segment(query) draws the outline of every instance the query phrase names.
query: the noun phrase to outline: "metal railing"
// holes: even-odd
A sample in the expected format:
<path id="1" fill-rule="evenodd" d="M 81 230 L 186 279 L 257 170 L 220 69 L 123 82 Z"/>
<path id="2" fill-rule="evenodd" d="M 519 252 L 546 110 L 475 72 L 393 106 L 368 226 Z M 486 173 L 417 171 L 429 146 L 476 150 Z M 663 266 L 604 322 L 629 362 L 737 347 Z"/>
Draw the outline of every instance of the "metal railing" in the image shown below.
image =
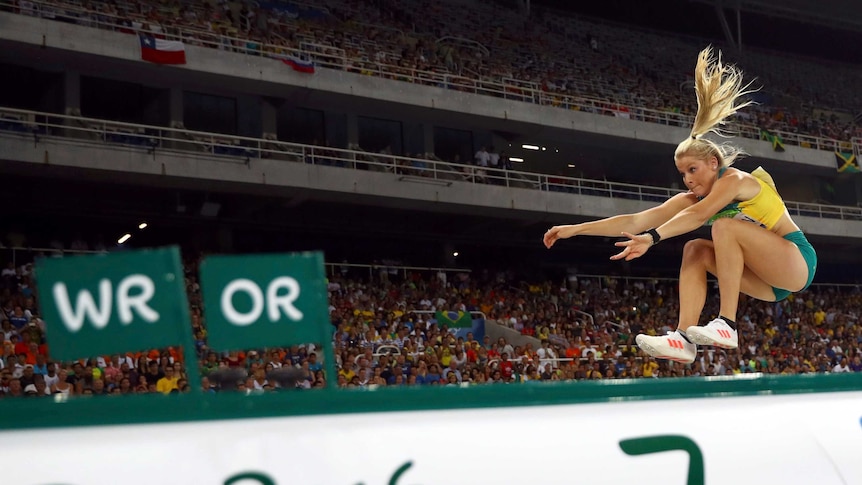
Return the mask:
<path id="1" fill-rule="evenodd" d="M 54 140 L 66 143 L 102 146 L 120 146 L 154 155 L 159 152 L 216 158 L 248 164 L 254 159 L 267 159 L 394 174 L 400 182 L 449 186 L 455 182 L 488 185 L 657 203 L 662 202 L 682 191 L 674 189 L 512 170 L 487 168 L 442 161 L 431 156 L 423 159 L 368 152 L 358 149 L 342 149 L 265 139 L 220 134 L 181 129 L 111 121 L 84 117 L 0 107 L 0 135 L 29 138 L 38 143 L 42 140 Z M 862 220 L 862 208 L 784 201 L 790 214 L 827 219 Z"/>
<path id="2" fill-rule="evenodd" d="M 583 280 L 587 279 L 595 281 L 598 288 L 604 288 L 603 281 L 607 278 L 622 282 L 625 286 L 636 281 L 640 281 L 648 283 L 653 281 L 673 284 L 677 284 L 679 280 L 678 277 L 637 276 L 625 275 L 612 275 L 582 274 L 576 274 L 578 280 Z M 809 288 L 852 288 L 862 290 L 862 284 L 858 283 L 813 282 Z M 717 281 L 713 275 L 708 275 L 708 281 L 713 282 Z"/>
<path id="3" fill-rule="evenodd" d="M 58 257 L 67 254 L 73 255 L 98 254 L 104 254 L 108 252 L 107 250 L 62 249 L 55 247 L 35 247 L 13 246 L 11 247 L 0 247 L 0 260 L 4 263 L 12 262 L 17 267 L 23 264 L 33 263 L 37 257 Z"/>
<path id="4" fill-rule="evenodd" d="M 357 269 L 361 268 L 368 271 L 369 281 L 373 280 L 375 271 L 377 272 L 394 270 L 401 275 L 402 278 L 407 278 L 409 272 L 422 271 L 441 273 L 471 273 L 473 270 L 462 268 L 448 268 L 424 267 L 383 264 L 363 264 L 328 262 L 325 265 L 326 275 L 333 276 L 344 271 L 348 271 L 352 268 Z"/>
<path id="5" fill-rule="evenodd" d="M 295 46 L 268 43 L 263 39 L 242 38 L 185 25 L 160 25 L 158 30 L 146 29 L 147 20 L 141 16 L 140 26 L 130 25 L 130 19 L 59 2 L 29 1 L 26 11 L 13 0 L 0 0 L 0 10 L 130 34 L 144 33 L 171 40 L 179 40 L 189 44 L 250 55 L 276 58 L 287 55 L 297 56 L 312 61 L 319 67 L 378 77 L 539 105 L 686 128 L 692 125 L 693 117 L 686 114 L 657 110 L 582 96 L 554 93 L 543 90 L 534 82 L 505 78 L 499 80 L 477 79 L 450 73 L 445 68 L 430 71 L 376 62 L 372 59 L 346 57 L 342 48 L 320 44 L 306 43 Z M 835 151 L 854 151 L 857 156 L 862 156 L 862 144 L 851 140 L 842 141 L 820 136 L 773 130 L 772 134 L 779 135 L 785 144 L 820 150 Z M 760 139 L 760 127 L 732 121 L 727 127 L 745 138 Z"/>
<path id="6" fill-rule="evenodd" d="M 460 268 L 449 268 L 406 266 L 397 264 L 362 264 L 343 262 L 324 262 L 327 276 L 333 276 L 345 269 L 356 268 L 368 269 L 369 275 L 373 275 L 373 271 L 388 270 L 397 270 L 403 277 L 407 277 L 409 272 L 418 271 L 453 273 L 471 273 L 472 269 Z M 57 257 L 67 255 L 103 254 L 108 253 L 109 249 L 79 249 L 38 246 L 34 247 L 16 246 L 4 247 L 0 246 L 0 254 L 9 253 L 11 257 L 10 261 L 18 267 L 18 253 L 29 256 L 26 262 L 33 262 L 33 256 Z"/>

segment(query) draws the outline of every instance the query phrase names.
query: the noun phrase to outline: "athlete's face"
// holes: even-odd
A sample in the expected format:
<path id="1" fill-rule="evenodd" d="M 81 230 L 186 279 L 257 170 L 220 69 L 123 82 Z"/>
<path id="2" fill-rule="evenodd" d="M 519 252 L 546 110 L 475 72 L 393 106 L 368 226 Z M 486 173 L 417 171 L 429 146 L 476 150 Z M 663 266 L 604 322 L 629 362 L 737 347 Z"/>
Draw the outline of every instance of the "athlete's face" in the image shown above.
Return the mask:
<path id="1" fill-rule="evenodd" d="M 686 155 L 679 157 L 676 161 L 676 166 L 681 176 L 686 187 L 698 197 L 704 197 L 709 194 L 717 178 L 718 168 L 718 161 L 716 157 L 711 157 L 707 159 L 698 158 L 691 156 Z"/>

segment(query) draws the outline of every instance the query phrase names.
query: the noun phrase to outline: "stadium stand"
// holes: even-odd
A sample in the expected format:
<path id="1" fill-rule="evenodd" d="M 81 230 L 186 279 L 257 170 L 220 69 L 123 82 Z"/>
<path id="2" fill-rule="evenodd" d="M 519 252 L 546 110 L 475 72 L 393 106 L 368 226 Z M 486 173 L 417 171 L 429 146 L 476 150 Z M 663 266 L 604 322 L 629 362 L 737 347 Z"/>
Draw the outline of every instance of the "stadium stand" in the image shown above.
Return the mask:
<path id="1" fill-rule="evenodd" d="M 346 2 L 341 0 L 314 2 L 192 2 L 72 1 L 44 2 L 2 0 L 0 6 L 18 13 L 131 33 L 146 32 L 198 45 L 256 55 L 304 57 L 324 67 L 582 111 L 686 127 L 694 110 L 689 63 L 705 41 L 651 31 L 639 30 L 540 9 L 534 19 L 526 23 L 515 11 L 497 8 L 491 2 L 475 1 L 467 5 L 423 0 Z M 765 91 L 752 95 L 762 104 L 756 109 L 742 115 L 734 127 L 743 137 L 760 138 L 762 129 L 781 136 L 786 144 L 829 150 L 846 149 L 852 139 L 862 134 L 853 117 L 862 110 L 862 100 L 856 88 L 862 75 L 859 69 L 753 50 L 731 56 Z"/>
<path id="2" fill-rule="evenodd" d="M 398 157 L 384 149 L 377 153 L 369 152 L 356 143 L 345 150 L 328 146 L 292 143 L 275 140 L 270 137 L 254 138 L 187 130 L 180 125 L 172 128 L 127 123 L 69 115 L 61 115 L 0 107 L 0 133 L 12 136 L 46 136 L 123 146 L 130 149 L 175 151 L 247 161 L 257 157 L 352 169 L 392 173 L 433 179 L 445 184 L 455 181 L 499 185 L 510 187 L 656 202 L 662 202 L 679 191 L 665 187 L 639 185 L 516 170 L 504 155 L 500 158 L 496 167 L 479 167 L 475 159 L 463 161 L 457 158 L 442 160 L 433 154 L 417 154 L 413 157 Z M 813 201 L 797 201 L 785 200 L 790 214 L 829 219 L 862 220 L 862 207 L 823 204 Z"/>
<path id="3" fill-rule="evenodd" d="M 737 350 L 702 350 L 696 363 L 688 366 L 646 358 L 633 343 L 636 333 L 660 334 L 673 328 L 678 307 L 674 280 L 580 276 L 563 282 L 523 282 L 504 273 L 486 280 L 463 273 L 445 281 L 436 275 L 409 271 L 404 277 L 368 278 L 332 273 L 328 290 L 338 376 L 324 376 L 316 349 L 331 342 L 224 353 L 208 347 L 195 261 L 186 261 L 186 285 L 198 362 L 185 362 L 179 348 L 149 349 L 130 355 L 100 356 L 77 362 L 52 362 L 34 288 L 32 262 L 8 261 L 0 276 L 0 329 L 4 334 L 0 365 L 0 397 L 185 392 L 185 366 L 201 365 L 206 391 L 270 392 L 278 389 L 323 387 L 330 378 L 343 387 L 523 383 L 532 381 L 678 377 L 752 373 L 781 374 L 862 372 L 862 335 L 857 324 L 862 308 L 860 286 L 817 285 L 778 304 L 744 299 L 739 309 L 742 344 Z M 310 4 L 301 2 L 81 1 L 0 0 L 0 10 L 128 33 L 146 32 L 200 46 L 254 55 L 303 57 L 323 67 L 593 113 L 684 126 L 695 109 L 690 91 L 690 63 L 703 41 L 546 12 L 531 22 L 487 2 L 454 3 L 425 0 L 324 0 Z M 243 158 L 268 157 L 321 165 L 384 171 L 404 175 L 654 201 L 665 198 L 668 190 L 602 182 L 489 169 L 428 154 L 405 157 L 369 152 L 354 144 L 348 150 L 280 142 L 271 135 L 260 139 L 187 131 L 180 124 L 168 129 L 85 118 L 74 112 L 59 117 L 22 110 L 0 109 L 0 130 L 14 134 L 79 136 L 132 149 L 150 149 L 168 143 L 212 156 Z M 743 136 L 758 138 L 762 128 L 785 137 L 785 143 L 835 151 L 862 134 L 852 117 L 862 106 L 857 89 L 860 70 L 750 51 L 733 59 L 768 88 L 758 107 L 736 124 Z M 440 310 L 475 312 L 510 337 L 477 339 L 455 337 L 426 313 Z M 790 213 L 842 218 L 861 218 L 859 210 L 787 202 Z M 704 314 L 716 315 L 718 299 L 712 298 Z M 286 379 L 275 370 L 293 370 Z M 72 249 L 87 249 L 78 241 Z"/>
<path id="4" fill-rule="evenodd" d="M 673 328 L 678 310 L 675 281 L 581 275 L 561 283 L 521 281 L 508 272 L 493 273 L 486 280 L 463 272 L 446 276 L 416 271 L 370 273 L 368 278 L 332 270 L 327 288 L 340 387 L 366 387 L 400 385 L 473 385 L 558 380 L 685 377 L 750 373 L 789 374 L 862 372 L 862 333 L 857 321 L 862 313 L 862 293 L 859 286 L 818 285 L 777 304 L 744 298 L 740 307 L 741 344 L 737 350 L 702 349 L 696 362 L 688 366 L 645 357 L 635 346 L 633 336 L 640 332 L 658 335 Z M 0 397 L 187 392 L 182 353 L 178 348 L 152 349 L 128 355 L 99 356 L 75 362 L 53 362 L 32 285 L 33 265 L 6 263 L 2 272 L 2 314 L 0 320 L 3 342 L 0 358 Z M 314 344 L 281 348 L 250 349 L 243 352 L 222 352 L 207 347 L 205 320 L 200 311 L 200 288 L 196 280 L 196 261 L 186 262 L 186 283 L 196 348 L 207 391 L 271 392 L 286 387 L 304 389 L 323 387 L 326 381 Z M 487 325 L 505 327 L 528 339 L 490 338 L 455 337 L 432 316 L 436 310 L 468 311 L 484 317 Z M 707 301 L 706 315 L 717 313 L 717 295 Z"/>

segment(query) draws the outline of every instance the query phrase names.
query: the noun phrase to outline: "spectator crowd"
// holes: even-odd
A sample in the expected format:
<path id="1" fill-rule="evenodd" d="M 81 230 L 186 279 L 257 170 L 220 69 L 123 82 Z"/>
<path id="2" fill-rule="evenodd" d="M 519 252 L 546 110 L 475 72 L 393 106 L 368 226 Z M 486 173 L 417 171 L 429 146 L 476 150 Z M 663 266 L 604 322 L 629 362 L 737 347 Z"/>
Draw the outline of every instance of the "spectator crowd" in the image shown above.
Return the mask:
<path id="1" fill-rule="evenodd" d="M 784 374 L 862 372 L 862 335 L 857 324 L 862 311 L 861 288 L 818 285 L 776 304 L 743 298 L 739 310 L 740 348 L 732 350 L 703 348 L 690 366 L 646 357 L 633 342 L 638 333 L 659 334 L 675 329 L 678 306 L 676 282 L 670 280 L 572 277 L 563 281 L 525 282 L 504 271 L 444 275 L 413 272 L 406 277 L 361 278 L 348 272 L 331 274 L 328 287 L 333 342 L 227 352 L 209 348 L 195 261 L 186 263 L 186 281 L 197 362 L 186 362 L 179 347 L 61 362 L 52 359 L 33 281 L 33 265 L 8 262 L 0 275 L 0 397 L 81 396 L 99 394 L 177 393 L 189 391 L 187 366 L 200 368 L 204 391 L 272 392 L 285 387 L 285 380 L 272 378 L 281 370 L 290 370 L 289 388 L 323 388 L 331 378 L 342 388 L 383 386 L 517 384 L 526 382 L 729 375 L 749 373 Z M 173 0 L 0 0 L 0 9 L 96 27 L 180 36 L 189 44 L 278 56 L 301 51 L 331 67 L 414 82 L 420 77 L 453 90 L 485 82 L 511 89 L 542 93 L 541 103 L 617 116 L 648 118 L 637 110 L 689 115 L 697 110 L 688 75 L 701 43 L 660 33 L 627 29 L 539 9 L 530 19 L 486 1 L 457 3 L 426 0 L 322 0 L 309 4 L 216 0 L 197 2 Z M 848 140 L 862 135 L 851 114 L 862 110 L 861 70 L 751 51 L 738 57 L 742 67 L 769 88 L 740 123 L 774 131 Z M 487 333 L 456 336 L 432 317 L 436 311 L 464 311 L 484 314 Z M 494 182 L 497 172 L 511 168 L 507 154 L 484 146 L 473 156 L 476 168 L 457 175 Z M 420 154 L 414 161 L 399 160 L 397 173 L 425 175 L 427 169 Z M 337 375 L 325 376 L 320 345 L 333 345 Z M 309 163 L 344 164 L 334 151 L 311 152 Z M 717 289 L 704 310 L 704 321 L 717 313 Z M 491 338 L 489 328 L 505 327 L 507 336 Z"/>
<path id="2" fill-rule="evenodd" d="M 524 100 L 568 108 L 662 123 L 681 123 L 661 114 L 692 115 L 696 110 L 691 74 L 696 54 L 707 41 L 609 24 L 537 7 L 530 18 L 491 1 L 373 0 L 322 0 L 292 3 L 243 0 L 212 0 L 201 2 L 174 0 L 2 0 L 0 7 L 20 13 L 126 32 L 144 31 L 177 37 L 190 44 L 274 56 L 299 53 L 324 66 L 372 75 Z M 760 137 L 759 128 L 783 134 L 822 137 L 847 142 L 862 133 L 853 116 L 862 111 L 862 98 L 857 87 L 862 79 L 862 69 L 748 49 L 745 53 L 729 53 L 730 60 L 737 63 L 765 89 L 755 95 L 759 106 L 739 115 L 743 136 Z M 803 140 L 794 143 L 805 145 L 812 142 Z"/>
<path id="3" fill-rule="evenodd" d="M 748 373 L 792 374 L 862 372 L 862 333 L 857 323 L 862 310 L 861 288 L 818 285 L 778 303 L 742 298 L 739 312 L 740 344 L 738 349 L 701 348 L 695 363 L 689 365 L 653 359 L 640 352 L 633 341 L 637 333 L 660 334 L 675 328 L 678 305 L 676 281 L 606 277 L 571 277 L 563 281 L 526 283 L 508 272 L 452 273 L 407 272 L 401 277 L 384 272 L 361 278 L 345 269 L 331 273 L 328 282 L 329 310 L 337 375 L 333 377 L 340 387 L 370 388 L 381 386 L 516 384 L 537 381 L 566 381 L 732 375 Z M 52 360 L 33 285 L 33 264 L 6 264 L 0 277 L 2 351 L 0 355 L 0 397 L 62 397 L 104 394 L 173 393 L 188 392 L 187 365 L 200 367 L 205 392 L 238 389 L 247 393 L 275 391 L 285 387 L 307 389 L 326 386 L 320 343 L 226 352 L 209 348 L 195 261 L 188 261 L 185 268 L 197 362 L 184 362 L 181 348 L 151 349 L 123 355 L 106 355 L 70 362 Z M 436 311 L 480 312 L 486 323 L 486 335 L 463 333 L 457 336 L 434 318 Z M 704 312 L 706 319 L 718 311 L 715 288 Z M 273 377 L 289 369 L 290 380 Z"/>

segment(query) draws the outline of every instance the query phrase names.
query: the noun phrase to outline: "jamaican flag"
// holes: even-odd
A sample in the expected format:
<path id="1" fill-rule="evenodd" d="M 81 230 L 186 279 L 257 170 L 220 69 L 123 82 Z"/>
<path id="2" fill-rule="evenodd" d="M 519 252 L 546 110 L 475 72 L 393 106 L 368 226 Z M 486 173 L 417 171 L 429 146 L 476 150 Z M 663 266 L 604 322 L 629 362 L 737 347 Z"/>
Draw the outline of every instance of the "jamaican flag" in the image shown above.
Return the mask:
<path id="1" fill-rule="evenodd" d="M 850 152 L 841 152 L 837 151 L 835 152 L 837 167 L 837 171 L 840 173 L 856 173 L 860 172 L 860 166 L 854 153 Z"/>
<path id="2" fill-rule="evenodd" d="M 437 311 L 435 316 L 438 326 L 446 325 L 449 329 L 456 328 L 471 328 L 473 324 L 472 318 L 470 312 L 454 311 Z"/>
<path id="3" fill-rule="evenodd" d="M 774 150 L 778 152 L 784 152 L 785 150 L 783 140 L 779 135 L 771 133 L 771 132 L 765 129 L 761 128 L 760 131 L 760 140 L 764 140 L 769 141 L 772 145 Z"/>

